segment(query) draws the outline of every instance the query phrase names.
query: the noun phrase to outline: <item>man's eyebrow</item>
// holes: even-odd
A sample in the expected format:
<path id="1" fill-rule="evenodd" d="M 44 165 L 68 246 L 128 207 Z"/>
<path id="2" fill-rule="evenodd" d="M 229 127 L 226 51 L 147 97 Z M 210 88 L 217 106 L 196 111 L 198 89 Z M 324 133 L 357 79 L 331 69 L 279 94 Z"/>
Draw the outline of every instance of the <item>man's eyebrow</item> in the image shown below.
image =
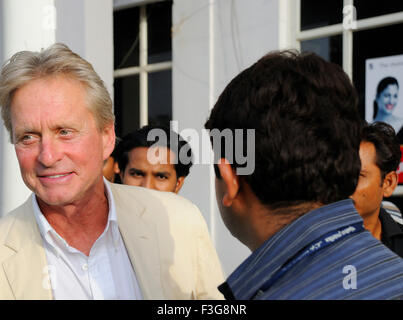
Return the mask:
<path id="1" fill-rule="evenodd" d="M 153 173 L 158 174 L 160 174 L 170 176 L 171 175 L 170 172 L 166 171 L 156 171 Z"/>
<path id="2" fill-rule="evenodd" d="M 22 125 L 15 128 L 13 128 L 14 133 L 18 133 L 33 132 L 39 132 L 38 128 L 34 128 L 34 126 L 28 125 Z"/>
<path id="3" fill-rule="evenodd" d="M 15 130 L 13 133 L 13 137 L 18 139 L 27 134 L 31 134 L 40 135 L 39 131 L 30 129 L 31 128 L 24 128 L 20 130 Z"/>

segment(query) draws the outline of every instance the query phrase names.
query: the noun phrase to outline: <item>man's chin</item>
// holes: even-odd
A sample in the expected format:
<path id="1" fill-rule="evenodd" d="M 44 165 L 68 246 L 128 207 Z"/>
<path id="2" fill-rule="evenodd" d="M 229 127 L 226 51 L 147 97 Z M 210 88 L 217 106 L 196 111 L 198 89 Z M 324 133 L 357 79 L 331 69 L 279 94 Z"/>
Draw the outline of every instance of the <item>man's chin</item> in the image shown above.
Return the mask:
<path id="1" fill-rule="evenodd" d="M 61 206 L 66 206 L 72 203 L 74 199 L 72 199 L 65 194 L 61 195 L 50 195 L 49 193 L 44 195 L 36 193 L 36 197 L 39 203 L 46 206 L 56 206 L 54 207 Z"/>

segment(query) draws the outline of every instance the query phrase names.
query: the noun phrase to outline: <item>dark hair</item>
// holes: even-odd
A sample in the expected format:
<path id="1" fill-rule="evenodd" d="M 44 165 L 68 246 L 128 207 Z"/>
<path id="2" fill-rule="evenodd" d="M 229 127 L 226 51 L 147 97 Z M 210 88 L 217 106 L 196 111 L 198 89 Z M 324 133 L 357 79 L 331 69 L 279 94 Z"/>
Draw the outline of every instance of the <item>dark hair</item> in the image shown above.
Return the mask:
<path id="1" fill-rule="evenodd" d="M 376 152 L 376 164 L 380 170 L 382 175 L 382 181 L 389 172 L 397 170 L 399 166 L 401 157 L 400 145 L 395 132 L 394 128 L 388 124 L 384 122 L 375 122 L 375 123 L 368 125 L 363 128 L 362 135 L 362 141 L 366 141 L 371 143 L 374 145 Z"/>
<path id="2" fill-rule="evenodd" d="M 268 54 L 234 78 L 223 91 L 215 105 L 205 126 L 208 130 L 229 128 L 233 132 L 237 129 L 255 129 L 255 171 L 250 175 L 242 176 L 262 203 L 272 208 L 285 207 L 310 201 L 317 201 L 326 204 L 347 198 L 354 192 L 358 180 L 360 169 L 359 149 L 361 122 L 357 108 L 357 94 L 349 78 L 338 65 L 327 62 L 312 52 L 299 54 L 293 51 L 277 51 Z M 221 139 L 221 145 L 213 145 L 214 153 L 221 152 L 224 146 Z M 234 160 L 233 167 L 239 167 Z"/>
<path id="3" fill-rule="evenodd" d="M 118 162 L 119 168 L 123 173 L 128 163 L 129 159 L 128 155 L 131 150 L 138 147 L 143 147 L 162 146 L 166 147 L 174 152 L 176 157 L 177 161 L 174 165 L 177 177 L 187 176 L 192 165 L 192 152 L 189 144 L 180 135 L 166 127 L 162 126 L 157 126 L 147 125 L 138 130 L 125 135 L 119 143 L 116 149 L 115 155 Z M 163 131 L 166 137 L 166 141 L 161 140 L 161 141 L 148 140 L 149 133 L 154 129 L 158 129 Z M 185 153 L 190 163 L 182 163 L 180 155 Z M 171 145 L 172 142 L 175 145 Z"/>
<path id="4" fill-rule="evenodd" d="M 390 85 L 395 85 L 398 87 L 399 87 L 398 80 L 393 77 L 386 77 L 382 79 L 378 84 L 376 92 L 376 98 L 374 101 L 373 109 L 374 111 L 373 115 L 373 119 L 375 119 L 378 111 L 378 105 L 376 101 L 376 100 L 383 91 Z"/>

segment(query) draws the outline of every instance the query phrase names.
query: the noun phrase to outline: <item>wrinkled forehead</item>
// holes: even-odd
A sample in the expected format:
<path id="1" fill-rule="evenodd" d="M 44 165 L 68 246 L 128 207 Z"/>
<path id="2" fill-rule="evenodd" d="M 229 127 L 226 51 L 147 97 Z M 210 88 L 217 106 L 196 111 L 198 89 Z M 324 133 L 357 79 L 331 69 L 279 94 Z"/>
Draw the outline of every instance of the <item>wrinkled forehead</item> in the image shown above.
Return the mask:
<path id="1" fill-rule="evenodd" d="M 30 94 L 28 101 L 25 101 L 25 106 L 28 107 L 35 102 L 43 102 L 55 104 L 60 103 L 67 103 L 71 101 L 72 106 L 78 103 L 88 108 L 94 114 L 88 92 L 88 88 L 85 84 L 71 76 L 62 74 L 60 75 L 45 76 L 30 80 L 19 87 L 12 94 L 10 102 L 10 106 L 11 112 L 15 104 L 16 99 L 22 95 L 22 92 Z"/>
<path id="2" fill-rule="evenodd" d="M 71 75 L 67 73 L 59 73 L 59 74 L 39 76 L 28 81 L 24 83 L 14 90 L 10 97 L 10 106 L 12 109 L 13 102 L 16 95 L 22 90 L 27 87 L 34 87 L 38 88 L 42 83 L 44 88 L 44 96 L 50 98 L 54 96 L 55 92 L 50 88 L 74 88 L 78 91 L 80 91 L 81 97 L 86 107 L 87 107 L 92 111 L 94 111 L 93 104 L 90 93 L 90 90 L 87 84 Z"/>
<path id="3" fill-rule="evenodd" d="M 73 126 L 75 122 L 78 124 L 83 122 L 96 121 L 93 111 L 88 107 L 87 94 L 83 85 L 76 80 L 72 81 L 63 77 L 41 78 L 30 82 L 19 88 L 15 93 L 12 100 L 10 114 L 13 133 L 17 130 L 37 130 L 44 125 L 62 127 Z"/>

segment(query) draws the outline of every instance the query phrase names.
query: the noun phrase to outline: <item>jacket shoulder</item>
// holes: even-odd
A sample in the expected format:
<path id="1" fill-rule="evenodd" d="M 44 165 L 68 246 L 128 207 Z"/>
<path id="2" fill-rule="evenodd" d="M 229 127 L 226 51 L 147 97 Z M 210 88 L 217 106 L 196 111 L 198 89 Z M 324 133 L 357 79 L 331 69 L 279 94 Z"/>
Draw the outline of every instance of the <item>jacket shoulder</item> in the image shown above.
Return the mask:
<path id="1" fill-rule="evenodd" d="M 18 222 L 28 222 L 28 223 L 33 221 L 30 217 L 34 219 L 33 214 L 31 202 L 31 197 L 26 202 L 21 205 L 8 213 L 4 216 L 0 218 L 0 242 L 3 246 L 5 239 L 9 233 L 10 229 Z"/>
<path id="2" fill-rule="evenodd" d="M 129 208 L 135 205 L 139 205 L 148 210 L 156 213 L 157 214 L 166 214 L 171 217 L 180 216 L 180 217 L 187 216 L 195 217 L 201 214 L 197 206 L 187 199 L 171 192 L 163 192 L 140 187 L 115 184 L 110 184 L 112 192 L 116 201 L 118 201 L 120 205 L 123 205 Z"/>
<path id="3" fill-rule="evenodd" d="M 184 198 L 173 193 L 156 191 L 144 188 L 121 185 L 111 185 L 116 207 L 120 209 L 121 217 L 125 215 L 125 221 L 137 224 L 140 220 L 146 223 L 150 228 L 151 237 L 155 240 L 161 267 L 160 273 L 163 284 L 164 296 L 168 299 L 223 299 L 221 293 L 216 289 L 223 281 L 223 275 L 219 259 L 211 240 L 205 220 L 196 205 Z"/>

